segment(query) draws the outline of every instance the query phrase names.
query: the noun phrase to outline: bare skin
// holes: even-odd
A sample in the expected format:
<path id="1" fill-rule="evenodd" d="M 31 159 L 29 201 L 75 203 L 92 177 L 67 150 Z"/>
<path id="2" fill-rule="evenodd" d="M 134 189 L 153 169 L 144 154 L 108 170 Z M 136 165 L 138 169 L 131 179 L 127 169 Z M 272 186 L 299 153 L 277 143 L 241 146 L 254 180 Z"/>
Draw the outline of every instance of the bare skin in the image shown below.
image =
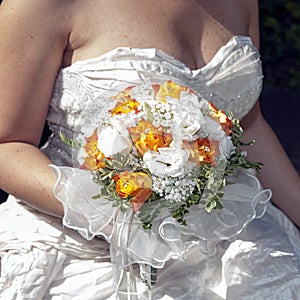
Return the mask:
<path id="1" fill-rule="evenodd" d="M 36 148 L 40 140 L 52 92 L 59 69 L 77 61 L 99 56 L 119 46 L 142 48 L 158 48 L 181 61 L 192 69 L 197 69 L 208 63 L 220 47 L 224 45 L 233 35 L 249 35 L 258 49 L 259 45 L 257 2 L 253 0 L 154 0 L 150 1 L 138 0 L 26 0 L 4 0 L 0 8 L 0 67 L 0 170 L 0 187 L 17 197 L 29 205 L 45 213 L 59 217 L 63 216 L 63 209 L 59 201 L 54 198 L 52 191 L 55 181 L 54 175 L 48 166 L 51 162 Z M 261 177 L 265 185 L 273 189 L 274 195 L 273 202 L 284 210 L 295 223 L 300 225 L 300 183 L 299 176 L 293 168 L 277 139 L 263 118 L 258 103 L 243 121 L 246 138 L 256 138 L 257 142 L 249 154 L 251 159 L 264 162 L 265 166 Z"/>

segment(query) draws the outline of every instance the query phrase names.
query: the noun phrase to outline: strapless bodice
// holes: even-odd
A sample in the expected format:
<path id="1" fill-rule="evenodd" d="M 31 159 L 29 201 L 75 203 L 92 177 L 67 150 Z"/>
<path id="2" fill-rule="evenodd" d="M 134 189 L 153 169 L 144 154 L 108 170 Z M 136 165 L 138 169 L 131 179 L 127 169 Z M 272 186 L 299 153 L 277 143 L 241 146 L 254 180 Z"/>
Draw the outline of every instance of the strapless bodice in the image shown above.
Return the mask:
<path id="1" fill-rule="evenodd" d="M 57 164 L 71 165 L 70 149 L 62 143 L 57 133 L 62 129 L 71 133 L 81 131 L 81 128 L 88 125 L 94 115 L 100 113 L 108 107 L 110 99 L 120 91 L 129 86 L 153 83 L 161 83 L 167 80 L 173 80 L 179 84 L 189 86 L 203 97 L 212 102 L 220 109 L 224 109 L 227 113 L 231 112 L 237 117 L 241 118 L 247 114 L 258 98 L 262 85 L 261 61 L 257 50 L 252 43 L 250 38 L 245 36 L 235 36 L 219 50 L 208 64 L 201 68 L 193 70 L 177 59 L 157 49 L 147 49 L 120 47 L 96 58 L 76 62 L 68 67 L 61 69 L 57 79 L 47 119 L 51 129 L 54 133 L 44 150 L 49 157 Z"/>

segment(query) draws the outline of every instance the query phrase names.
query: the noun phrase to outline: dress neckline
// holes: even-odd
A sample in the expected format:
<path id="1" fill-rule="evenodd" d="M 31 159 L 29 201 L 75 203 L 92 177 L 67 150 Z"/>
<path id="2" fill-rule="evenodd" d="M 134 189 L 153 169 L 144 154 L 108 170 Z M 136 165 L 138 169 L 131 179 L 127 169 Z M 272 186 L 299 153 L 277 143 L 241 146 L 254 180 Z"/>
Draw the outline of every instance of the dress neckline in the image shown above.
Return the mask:
<path id="1" fill-rule="evenodd" d="M 117 47 L 102 54 L 98 56 L 81 60 L 76 61 L 70 65 L 61 69 L 66 71 L 86 64 L 95 63 L 102 61 L 108 60 L 117 53 L 124 51 L 128 52 L 139 53 L 153 56 L 154 52 L 158 54 L 165 60 L 175 63 L 178 66 L 189 71 L 195 75 L 209 68 L 215 64 L 215 61 L 219 60 L 220 55 L 222 55 L 227 48 L 231 48 L 235 44 L 240 42 L 242 43 L 246 43 L 253 46 L 252 40 L 249 36 L 241 35 L 234 35 L 222 46 L 221 46 L 210 60 L 206 64 L 201 67 L 194 69 L 191 68 L 186 64 L 180 60 L 169 54 L 157 48 L 148 48 L 126 47 Z"/>

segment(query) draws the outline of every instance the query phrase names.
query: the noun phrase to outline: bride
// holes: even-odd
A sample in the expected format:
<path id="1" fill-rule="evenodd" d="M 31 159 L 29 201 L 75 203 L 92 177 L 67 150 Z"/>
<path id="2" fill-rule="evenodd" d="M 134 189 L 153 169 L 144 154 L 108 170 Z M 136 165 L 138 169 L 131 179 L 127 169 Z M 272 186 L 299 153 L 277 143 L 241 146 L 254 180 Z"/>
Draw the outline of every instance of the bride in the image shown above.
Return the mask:
<path id="1" fill-rule="evenodd" d="M 276 137 L 261 114 L 258 98 L 262 85 L 261 65 L 258 52 L 259 44 L 257 1 L 247 0 L 154 0 L 150 1 L 132 0 L 72 0 L 3 0 L 0 10 L 0 91 L 0 187 L 11 195 L 0 207 L 0 244 L 1 266 L 0 299 L 165 299 L 300 299 L 300 243 L 298 231 L 294 224 L 300 226 L 300 180 Z M 123 239 L 121 230 L 117 236 L 112 235 L 112 217 L 102 213 L 101 202 L 95 211 L 81 194 L 83 183 L 75 184 L 72 152 L 59 137 L 60 132 L 69 137 L 89 126 L 96 112 L 107 109 L 110 104 L 106 99 L 122 90 L 125 85 L 160 82 L 173 80 L 191 88 L 221 109 L 240 118 L 246 142 L 255 139 L 255 144 L 247 149 L 249 160 L 263 162 L 263 167 L 259 179 L 266 190 L 260 187 L 258 193 L 272 191 L 272 203 L 261 203 L 263 208 L 250 216 L 235 232 L 219 239 L 219 243 L 213 243 L 211 254 L 204 253 L 199 241 L 195 241 L 195 247 L 185 248 L 186 253 L 184 261 L 180 256 L 163 257 L 163 263 L 158 267 L 157 282 L 150 291 L 144 283 L 143 274 L 135 263 L 122 278 L 122 271 L 113 262 L 116 251 L 123 252 L 111 246 L 117 238 Z M 46 119 L 53 133 L 42 150 L 38 148 Z M 154 246 L 149 242 L 139 249 L 147 249 Z M 240 197 L 247 196 L 247 191 L 243 190 Z M 249 170 L 247 179 L 254 178 Z"/>

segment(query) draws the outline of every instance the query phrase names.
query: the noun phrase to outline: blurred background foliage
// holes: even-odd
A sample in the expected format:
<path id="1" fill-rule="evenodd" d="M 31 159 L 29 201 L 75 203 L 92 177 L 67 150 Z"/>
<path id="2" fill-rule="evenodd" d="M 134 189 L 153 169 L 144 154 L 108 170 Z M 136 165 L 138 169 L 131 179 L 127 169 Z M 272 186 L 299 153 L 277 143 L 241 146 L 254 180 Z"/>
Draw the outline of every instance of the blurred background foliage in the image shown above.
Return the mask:
<path id="1" fill-rule="evenodd" d="M 281 86 L 295 88 L 300 88 L 300 0 L 295 0 L 291 1 L 285 0 L 271 0 L 273 1 L 259 0 L 260 12 L 261 54 L 262 52 L 263 67 L 265 78 L 265 83 L 274 86 Z"/>

